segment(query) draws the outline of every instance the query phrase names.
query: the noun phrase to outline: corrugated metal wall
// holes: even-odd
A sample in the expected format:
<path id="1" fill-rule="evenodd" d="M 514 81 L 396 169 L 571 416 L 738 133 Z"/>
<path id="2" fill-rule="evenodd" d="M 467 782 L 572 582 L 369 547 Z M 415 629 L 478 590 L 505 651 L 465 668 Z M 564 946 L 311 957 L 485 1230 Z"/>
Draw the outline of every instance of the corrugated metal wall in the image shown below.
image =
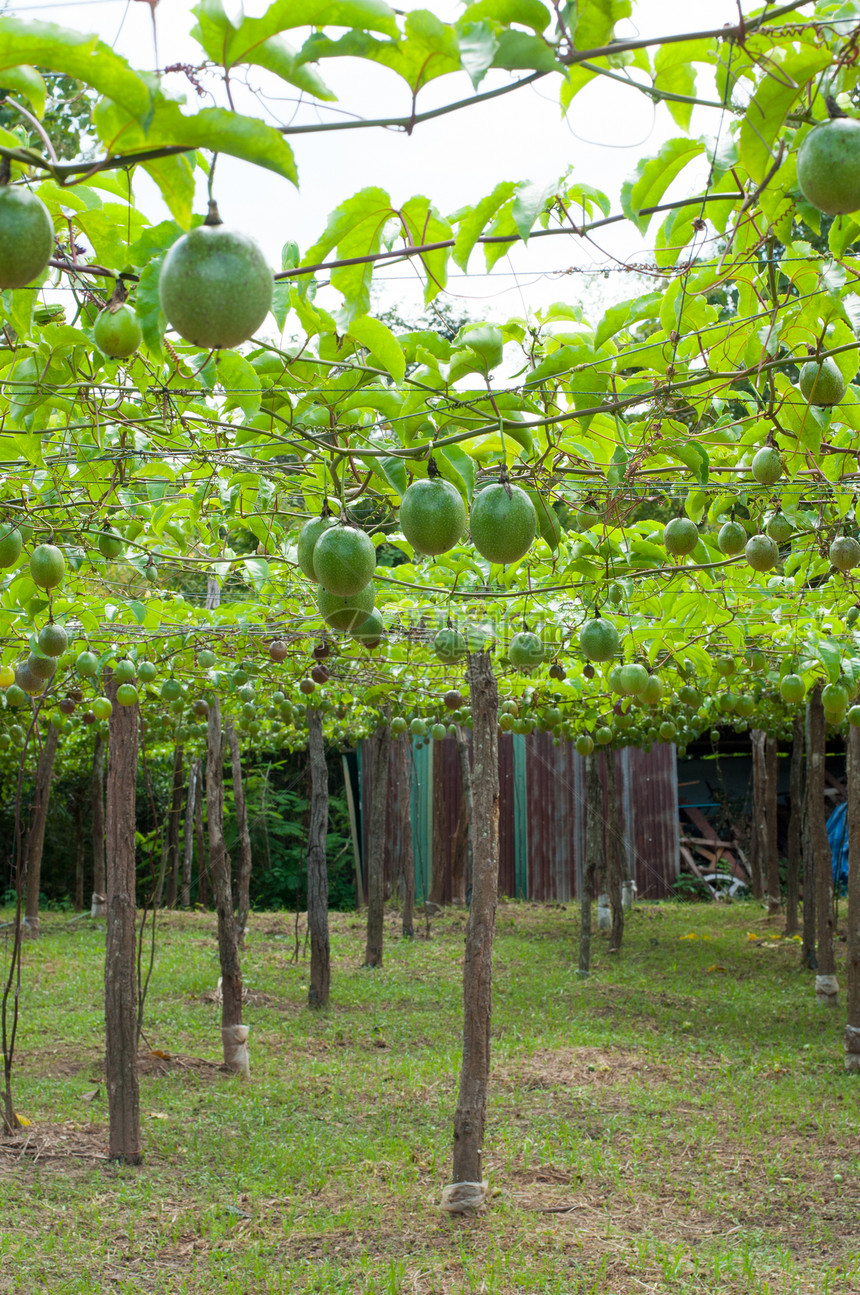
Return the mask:
<path id="1" fill-rule="evenodd" d="M 585 837 L 585 762 L 568 742 L 555 745 L 549 733 L 527 735 L 502 735 L 499 740 L 500 816 L 500 893 L 516 897 L 562 902 L 576 897 L 582 872 Z M 648 753 L 630 748 L 614 753 L 619 804 L 617 821 L 609 822 L 605 807 L 605 774 L 601 778 L 604 800 L 599 809 L 604 826 L 604 842 L 611 831 L 619 833 L 628 876 L 635 878 L 640 898 L 665 898 L 679 870 L 678 803 L 675 746 L 656 743 Z M 452 737 L 439 742 L 412 744 L 412 786 L 406 789 L 390 775 L 385 865 L 388 891 L 399 876 L 399 827 L 404 811 L 403 797 L 409 795 L 418 903 L 434 893 L 444 903 L 452 899 L 453 847 L 461 800 L 461 772 L 457 744 Z M 366 858 L 372 757 L 368 760 L 370 742 L 363 742 L 359 757 L 361 793 L 361 847 Z"/>

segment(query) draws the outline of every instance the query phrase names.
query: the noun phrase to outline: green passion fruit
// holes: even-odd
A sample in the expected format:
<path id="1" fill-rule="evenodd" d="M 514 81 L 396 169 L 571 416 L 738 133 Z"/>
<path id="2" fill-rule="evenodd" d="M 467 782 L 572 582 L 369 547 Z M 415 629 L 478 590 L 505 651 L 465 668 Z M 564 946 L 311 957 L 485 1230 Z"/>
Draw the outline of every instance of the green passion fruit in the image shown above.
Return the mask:
<path id="1" fill-rule="evenodd" d="M 524 490 L 517 486 L 501 482 L 486 486 L 475 497 L 472 508 L 470 522 L 472 542 L 480 554 L 490 562 L 504 564 L 515 562 L 527 552 L 533 541 L 537 527 L 537 518 L 533 504 Z"/>
<path id="2" fill-rule="evenodd" d="M 829 558 L 832 565 L 839 571 L 846 572 L 860 566 L 860 543 L 852 537 L 841 536 L 834 539 L 829 548 Z"/>
<path id="3" fill-rule="evenodd" d="M 648 672 L 643 665 L 636 663 L 629 663 L 622 666 L 619 673 L 619 682 L 623 695 L 634 696 L 641 694 L 648 681 Z"/>
<path id="4" fill-rule="evenodd" d="M 511 640 L 508 652 L 508 657 L 512 665 L 519 669 L 530 670 L 535 668 L 543 662 L 545 654 L 544 644 L 538 634 L 527 631 L 523 631 L 514 635 Z"/>
<path id="5" fill-rule="evenodd" d="M 243 234 L 226 229 L 219 223 L 208 223 L 197 227 L 179 238 L 168 251 L 160 272 L 158 290 L 162 308 L 171 326 L 187 341 L 197 346 L 212 349 L 235 347 L 250 339 L 265 319 L 271 307 L 274 278 L 257 243 Z"/>
<path id="6" fill-rule="evenodd" d="M 734 556 L 743 552 L 748 537 L 745 528 L 737 522 L 730 520 L 723 524 L 717 536 L 717 546 L 722 553 L 727 556 Z"/>
<path id="7" fill-rule="evenodd" d="M 847 214 L 860 209 L 860 121 L 843 116 L 815 126 L 803 139 L 797 155 L 797 182 L 804 197 L 814 208 L 831 215 Z"/>
<path id="8" fill-rule="evenodd" d="M 50 544 L 40 544 L 34 549 L 30 559 L 30 573 L 33 580 L 36 585 L 47 590 L 54 588 L 61 584 L 65 575 L 65 560 L 62 552 L 57 546 Z"/>
<path id="9" fill-rule="evenodd" d="M 364 589 L 372 578 L 376 565 L 376 550 L 372 540 L 365 532 L 355 527 L 341 525 L 325 530 L 319 537 L 313 550 L 313 563 L 317 581 L 332 595 L 348 598 Z"/>
<path id="10" fill-rule="evenodd" d="M 49 657 L 59 657 L 65 652 L 68 646 L 68 638 L 65 630 L 54 622 L 50 622 L 41 629 L 37 642 L 40 652 Z"/>
<path id="11" fill-rule="evenodd" d="M 438 659 L 447 664 L 452 664 L 462 659 L 466 654 L 468 650 L 467 642 L 464 636 L 452 628 L 442 628 L 436 634 L 433 641 L 433 649 Z"/>
<path id="12" fill-rule="evenodd" d="M 580 631 L 579 638 L 580 650 L 589 661 L 604 662 L 613 658 L 620 649 L 620 640 L 618 632 L 612 623 L 601 617 L 596 617 L 585 622 Z"/>
<path id="13" fill-rule="evenodd" d="M 44 203 L 26 188 L 8 185 L 0 186 L 0 289 L 16 289 L 29 284 L 44 271 L 52 254 L 54 246 L 54 229 L 50 214 Z"/>
<path id="14" fill-rule="evenodd" d="M 413 482 L 404 493 L 400 507 L 400 527 L 411 546 L 420 554 L 435 556 L 450 550 L 464 533 L 467 523 L 466 509 L 460 494 L 455 485 L 437 476 Z"/>
<path id="15" fill-rule="evenodd" d="M 98 549 L 102 556 L 109 560 L 115 559 L 121 556 L 124 550 L 123 537 L 114 529 L 106 526 L 99 534 L 97 542 Z"/>
<path id="16" fill-rule="evenodd" d="M 760 484 L 766 486 L 772 486 L 782 477 L 783 467 L 782 460 L 778 449 L 774 446 L 763 446 L 755 455 L 752 461 L 751 468 L 752 477 Z"/>
<path id="17" fill-rule="evenodd" d="M 669 522 L 664 529 L 664 544 L 668 553 L 673 556 L 686 556 L 693 552 L 698 541 L 698 528 L 692 519 L 683 517 L 676 517 Z"/>
<path id="18" fill-rule="evenodd" d="M 117 359 L 129 358 L 136 352 L 142 341 L 142 329 L 134 310 L 125 302 L 115 307 L 109 306 L 102 310 L 95 323 L 93 335 L 97 347 L 107 357 Z"/>
<path id="19" fill-rule="evenodd" d="M 23 544 L 23 538 L 21 532 L 15 527 L 2 526 L 0 530 L 0 568 L 4 569 L 15 565 L 21 555 Z"/>
<path id="20" fill-rule="evenodd" d="M 827 357 L 820 361 L 812 361 L 800 367 L 799 384 L 802 394 L 809 404 L 818 407 L 831 407 L 840 403 L 845 395 L 846 385 L 840 369 L 832 357 Z"/>
<path id="21" fill-rule="evenodd" d="M 788 704 L 796 705 L 803 701 L 805 694 L 805 687 L 802 677 L 794 673 L 790 673 L 783 676 L 779 685 L 780 697 Z"/>
<path id="22" fill-rule="evenodd" d="M 313 553 L 317 542 L 323 532 L 337 524 L 336 518 L 327 515 L 314 518 L 305 523 L 298 537 L 297 546 L 297 559 L 299 567 L 308 579 L 318 581 L 313 564 Z"/>
<path id="23" fill-rule="evenodd" d="M 788 518 L 781 511 L 773 514 L 766 523 L 765 533 L 778 544 L 785 544 L 792 538 L 794 528 Z"/>
<path id="24" fill-rule="evenodd" d="M 777 543 L 767 535 L 759 534 L 750 538 L 745 547 L 745 555 L 748 565 L 757 572 L 765 572 L 776 566 L 779 560 L 779 549 Z"/>
<path id="25" fill-rule="evenodd" d="M 345 597 L 332 594 L 321 585 L 317 589 L 317 605 L 322 617 L 331 628 L 348 633 L 353 633 L 374 611 L 375 593 L 372 583 L 364 586 L 358 593 Z"/>

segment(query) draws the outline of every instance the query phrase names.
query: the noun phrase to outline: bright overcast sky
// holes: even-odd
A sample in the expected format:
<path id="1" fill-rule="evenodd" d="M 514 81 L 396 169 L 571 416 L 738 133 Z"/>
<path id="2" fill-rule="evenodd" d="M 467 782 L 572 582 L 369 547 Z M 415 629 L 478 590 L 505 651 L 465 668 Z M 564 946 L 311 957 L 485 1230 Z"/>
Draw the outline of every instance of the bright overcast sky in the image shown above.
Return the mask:
<path id="1" fill-rule="evenodd" d="M 572 165 L 574 178 L 605 191 L 617 212 L 620 187 L 641 158 L 655 154 L 663 141 L 680 133 L 663 105 L 653 106 L 645 96 L 602 79 L 592 83 L 575 98 L 567 121 L 560 116 L 557 77 L 548 76 L 531 87 L 419 126 L 412 136 L 383 130 L 349 131 L 293 138 L 301 189 L 271 173 L 224 157 L 218 163 L 216 193 L 224 221 L 255 236 L 274 266 L 279 266 L 281 244 L 293 238 L 304 252 L 324 228 L 327 214 L 345 198 L 368 184 L 384 187 L 398 204 L 417 192 L 428 195 L 443 215 L 478 200 L 503 179 L 550 182 Z M 599 248 L 573 239 L 539 240 L 496 263 L 492 277 L 485 277 L 482 257 L 473 257 L 468 281 L 452 268 L 449 290 L 452 305 L 478 317 L 499 318 L 560 300 L 578 300 L 594 291 L 595 275 L 564 274 L 564 270 L 614 266 L 612 256 L 631 261 L 648 260 L 648 248 L 633 228 L 626 225 L 599 238 Z M 134 0 L 59 0 L 55 3 L 7 3 L 5 12 L 97 33 L 139 69 L 155 66 L 150 5 Z M 408 87 L 386 69 L 357 61 L 329 60 L 320 71 L 338 95 L 338 107 L 365 117 L 406 115 L 410 108 Z M 736 0 L 637 0 L 632 19 L 619 23 L 616 36 L 650 36 L 715 28 L 738 21 Z M 199 48 L 186 36 L 193 23 L 191 0 L 162 0 L 156 10 L 159 63 L 163 66 L 199 58 Z M 385 300 L 401 302 L 405 310 L 420 311 L 422 299 L 407 265 L 389 270 Z M 419 111 L 473 93 L 463 73 L 435 80 L 419 97 Z M 267 104 L 281 121 L 290 121 L 297 108 L 291 87 L 262 72 L 254 80 L 273 97 Z M 623 299 L 644 289 L 615 269 L 606 280 L 599 278 L 600 301 Z M 713 135 L 720 125 L 720 110 L 695 109 L 691 133 Z M 158 194 L 144 177 L 138 188 L 138 200 L 155 219 L 165 214 Z M 696 192 L 707 171 L 704 162 L 700 173 L 682 176 L 672 195 Z M 445 0 L 427 6 L 444 19 L 455 17 L 459 7 Z M 484 91 L 510 80 L 508 73 L 490 73 L 480 87 Z M 236 104 L 243 111 L 261 113 L 260 104 L 247 95 Z M 183 77 L 171 76 L 171 89 L 195 95 Z M 299 121 L 314 120 L 318 110 L 302 106 Z M 205 85 L 221 101 L 219 81 L 213 75 Z M 262 12 L 266 6 L 259 0 L 246 5 L 249 14 Z M 322 107 L 317 119 L 332 120 L 332 112 Z M 699 85 L 712 98 L 713 85 Z"/>

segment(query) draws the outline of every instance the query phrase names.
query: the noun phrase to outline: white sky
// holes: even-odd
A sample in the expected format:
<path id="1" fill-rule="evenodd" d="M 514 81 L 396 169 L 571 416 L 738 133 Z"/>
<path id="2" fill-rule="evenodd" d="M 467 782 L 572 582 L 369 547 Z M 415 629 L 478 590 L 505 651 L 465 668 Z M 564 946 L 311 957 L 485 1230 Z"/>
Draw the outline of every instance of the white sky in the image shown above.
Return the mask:
<path id="1" fill-rule="evenodd" d="M 640 93 L 601 79 L 577 95 L 567 121 L 561 118 L 558 100 L 559 77 L 548 76 L 533 86 L 419 126 L 412 136 L 375 129 L 291 138 L 299 167 L 300 190 L 277 175 L 222 156 L 217 165 L 216 193 L 224 221 L 256 237 L 273 265 L 279 268 L 281 244 L 293 238 L 304 252 L 319 235 L 332 208 L 367 184 L 382 186 L 398 204 L 417 192 L 428 195 L 443 215 L 478 200 L 502 179 L 551 181 L 573 165 L 575 178 L 607 192 L 616 213 L 621 185 L 641 158 L 655 154 L 663 141 L 680 133 L 663 104 L 655 107 Z M 612 272 L 607 279 L 563 274 L 569 268 L 613 266 L 606 254 L 630 261 L 648 259 L 647 245 L 633 228 L 624 224 L 599 236 L 599 248 L 564 238 L 542 239 L 498 262 L 491 277 L 483 276 L 483 256 L 473 256 L 468 280 L 452 267 L 448 295 L 454 308 L 465 307 L 475 317 L 499 318 L 560 300 L 577 301 L 595 293 L 599 302 L 622 299 L 644 290 L 630 275 Z M 155 66 L 150 5 L 133 0 L 59 0 L 55 3 L 9 3 L 5 12 L 100 34 L 138 69 Z M 411 99 L 406 85 L 386 69 L 356 60 L 326 60 L 321 74 L 338 96 L 338 107 L 363 116 L 407 115 Z M 619 23 L 616 36 L 648 36 L 714 28 L 737 21 L 736 0 L 636 0 L 632 19 Z M 156 11 L 160 65 L 199 60 L 199 47 L 189 39 L 192 0 L 161 0 Z M 397 266 L 385 275 L 384 301 L 399 301 L 405 310 L 421 311 L 421 293 L 408 266 Z M 463 73 L 434 80 L 418 98 L 419 111 L 472 94 L 470 80 Z M 260 71 L 255 82 L 282 100 L 270 104 L 281 120 L 290 121 L 295 108 L 293 88 Z M 154 219 L 166 214 L 157 192 L 145 176 L 138 186 L 138 200 Z M 695 108 L 690 132 L 713 135 L 719 126 L 720 110 Z M 671 191 L 673 197 L 699 191 L 707 168 L 704 161 L 697 177 L 691 168 Z M 448 0 L 432 0 L 426 5 L 444 19 L 455 17 L 460 8 Z M 332 120 L 332 112 L 303 106 L 296 121 Z M 509 81 L 509 74 L 489 73 L 479 89 L 486 90 Z M 259 103 L 246 94 L 235 105 L 262 116 Z M 183 77 L 173 76 L 170 86 L 196 96 Z M 212 75 L 205 83 L 221 102 L 220 83 Z M 699 92 L 713 98 L 713 87 L 700 77 Z M 265 10 L 262 0 L 247 4 L 248 14 Z"/>

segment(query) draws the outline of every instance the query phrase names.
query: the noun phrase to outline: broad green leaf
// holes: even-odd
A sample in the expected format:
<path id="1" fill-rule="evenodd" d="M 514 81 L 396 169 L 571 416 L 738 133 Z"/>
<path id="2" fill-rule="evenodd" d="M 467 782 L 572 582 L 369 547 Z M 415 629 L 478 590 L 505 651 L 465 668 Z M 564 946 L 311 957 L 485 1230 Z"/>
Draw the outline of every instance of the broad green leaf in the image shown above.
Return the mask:
<path id="1" fill-rule="evenodd" d="M 261 399 L 261 385 L 259 375 L 245 358 L 232 349 L 218 352 L 217 363 L 218 380 L 227 396 L 226 409 L 239 406 L 248 418 L 253 418 L 260 409 Z"/>
<path id="2" fill-rule="evenodd" d="M 646 232 L 651 219 L 650 214 L 640 215 L 642 209 L 657 206 L 671 183 L 688 165 L 704 152 L 702 141 L 685 138 L 676 138 L 666 142 L 655 158 L 641 161 L 637 168 L 635 181 L 625 181 L 621 193 L 621 201 L 624 212 L 637 226 L 641 233 Z"/>
<path id="3" fill-rule="evenodd" d="M 631 0 L 580 0 L 571 16 L 572 33 L 575 47 L 578 51 L 586 51 L 609 43 L 613 35 L 615 24 L 622 19 L 631 16 Z"/>
<path id="4" fill-rule="evenodd" d="M 325 261 L 333 250 L 340 260 L 372 254 L 380 250 L 384 228 L 393 213 L 388 193 L 378 188 L 365 188 L 343 203 L 330 215 L 324 234 L 305 254 L 301 265 L 312 265 Z M 369 308 L 369 294 L 372 275 L 372 264 L 339 267 L 331 272 L 331 283 L 344 297 L 348 316 L 352 318 L 366 314 Z"/>
<path id="5" fill-rule="evenodd" d="M 195 191 L 194 169 L 191 160 L 187 154 L 181 154 L 176 156 L 153 160 L 144 164 L 143 168 L 156 183 L 171 214 L 179 225 L 186 229 L 190 225 Z"/>
<path id="6" fill-rule="evenodd" d="M 380 366 L 386 369 L 397 382 L 403 381 L 405 373 L 406 358 L 403 350 L 392 332 L 384 323 L 370 315 L 365 315 L 352 320 L 349 327 L 349 335 L 365 346 Z"/>
<path id="7" fill-rule="evenodd" d="M 479 22 L 485 19 L 490 19 L 506 26 L 513 24 L 529 27 L 537 33 L 544 32 L 551 22 L 549 10 L 538 0 L 477 0 L 467 6 L 459 21 L 463 24 Z"/>
<path id="8" fill-rule="evenodd" d="M 162 346 L 167 320 L 162 310 L 158 290 L 158 281 L 163 258 L 163 254 L 148 263 L 142 271 L 135 293 L 135 306 L 147 348 L 160 358 L 162 352 Z"/>
<path id="9" fill-rule="evenodd" d="M 522 70 L 522 71 L 563 72 L 565 67 L 558 61 L 552 48 L 540 37 L 510 29 L 502 29 L 497 32 L 497 49 L 494 60 L 494 67 L 511 71 Z"/>
<path id="10" fill-rule="evenodd" d="M 654 83 L 656 90 L 694 97 L 696 88 L 696 76 L 693 64 L 697 62 L 714 63 L 713 47 L 709 41 L 696 41 L 672 43 L 659 47 L 654 59 Z M 689 129 L 693 105 L 666 100 L 666 106 L 679 128 L 685 131 Z"/>
<path id="11" fill-rule="evenodd" d="M 41 118 L 44 113 L 46 94 L 46 89 L 44 80 L 36 68 L 23 64 L 15 67 L 6 67 L 2 73 L 2 83 L 5 90 L 15 95 L 20 95 L 27 98 L 37 117 Z M 2 49 L 2 39 L 0 39 L 0 49 Z"/>
<path id="12" fill-rule="evenodd" d="M 786 116 L 805 89 L 809 80 L 831 62 L 830 49 L 801 44 L 796 49 L 776 47 L 769 52 L 765 67 L 765 75 L 744 114 L 741 126 L 739 145 L 740 160 L 753 182 L 760 185 L 774 163 L 774 145 L 783 128 Z"/>
<path id="13" fill-rule="evenodd" d="M 526 184 L 518 186 L 512 207 L 512 220 L 525 243 L 538 217 L 544 209 L 549 199 L 553 197 L 557 190 L 557 185 Z"/>
<path id="14" fill-rule="evenodd" d="M 376 31 L 393 37 L 398 34 L 394 12 L 381 0 L 277 0 L 267 5 L 263 16 L 256 18 L 241 18 L 237 26 L 228 19 L 220 0 L 203 0 L 192 10 L 198 21 L 192 33 L 214 61 L 227 67 L 243 62 L 266 41 L 283 31 L 298 28 L 344 27 Z"/>
<path id="15" fill-rule="evenodd" d="M 605 313 L 597 329 L 595 336 L 595 346 L 599 348 L 605 341 L 614 336 L 622 329 L 644 319 L 658 317 L 663 294 L 655 292 L 641 297 L 612 306 Z"/>
<path id="16" fill-rule="evenodd" d="M 63 73 L 92 87 L 121 106 L 133 118 L 143 123 L 151 110 L 151 92 L 144 80 L 129 68 L 128 64 L 93 34 L 86 34 L 51 24 L 24 21 L 4 15 L 0 27 L 0 75 L 10 68 L 25 64 Z"/>
<path id="17" fill-rule="evenodd" d="M 407 228 L 410 241 L 415 245 L 440 242 L 452 239 L 451 225 L 441 217 L 425 196 L 414 196 L 400 210 L 400 216 Z M 429 304 L 447 284 L 447 270 L 450 248 L 443 248 L 420 254 L 420 262 L 426 276 L 425 293 L 425 304 Z M 419 258 L 412 257 L 413 265 L 419 262 Z"/>
<path id="18" fill-rule="evenodd" d="M 460 26 L 459 45 L 461 65 L 470 77 L 473 87 L 477 88 L 491 66 L 498 46 L 493 27 L 487 21 Z"/>
<path id="19" fill-rule="evenodd" d="M 457 213 L 450 219 L 459 226 L 452 258 L 464 272 L 467 268 L 469 257 L 479 237 L 485 228 L 488 221 L 494 217 L 501 207 L 513 197 L 517 187 L 514 181 L 505 181 L 496 185 L 491 194 L 482 199 L 473 207 Z"/>

